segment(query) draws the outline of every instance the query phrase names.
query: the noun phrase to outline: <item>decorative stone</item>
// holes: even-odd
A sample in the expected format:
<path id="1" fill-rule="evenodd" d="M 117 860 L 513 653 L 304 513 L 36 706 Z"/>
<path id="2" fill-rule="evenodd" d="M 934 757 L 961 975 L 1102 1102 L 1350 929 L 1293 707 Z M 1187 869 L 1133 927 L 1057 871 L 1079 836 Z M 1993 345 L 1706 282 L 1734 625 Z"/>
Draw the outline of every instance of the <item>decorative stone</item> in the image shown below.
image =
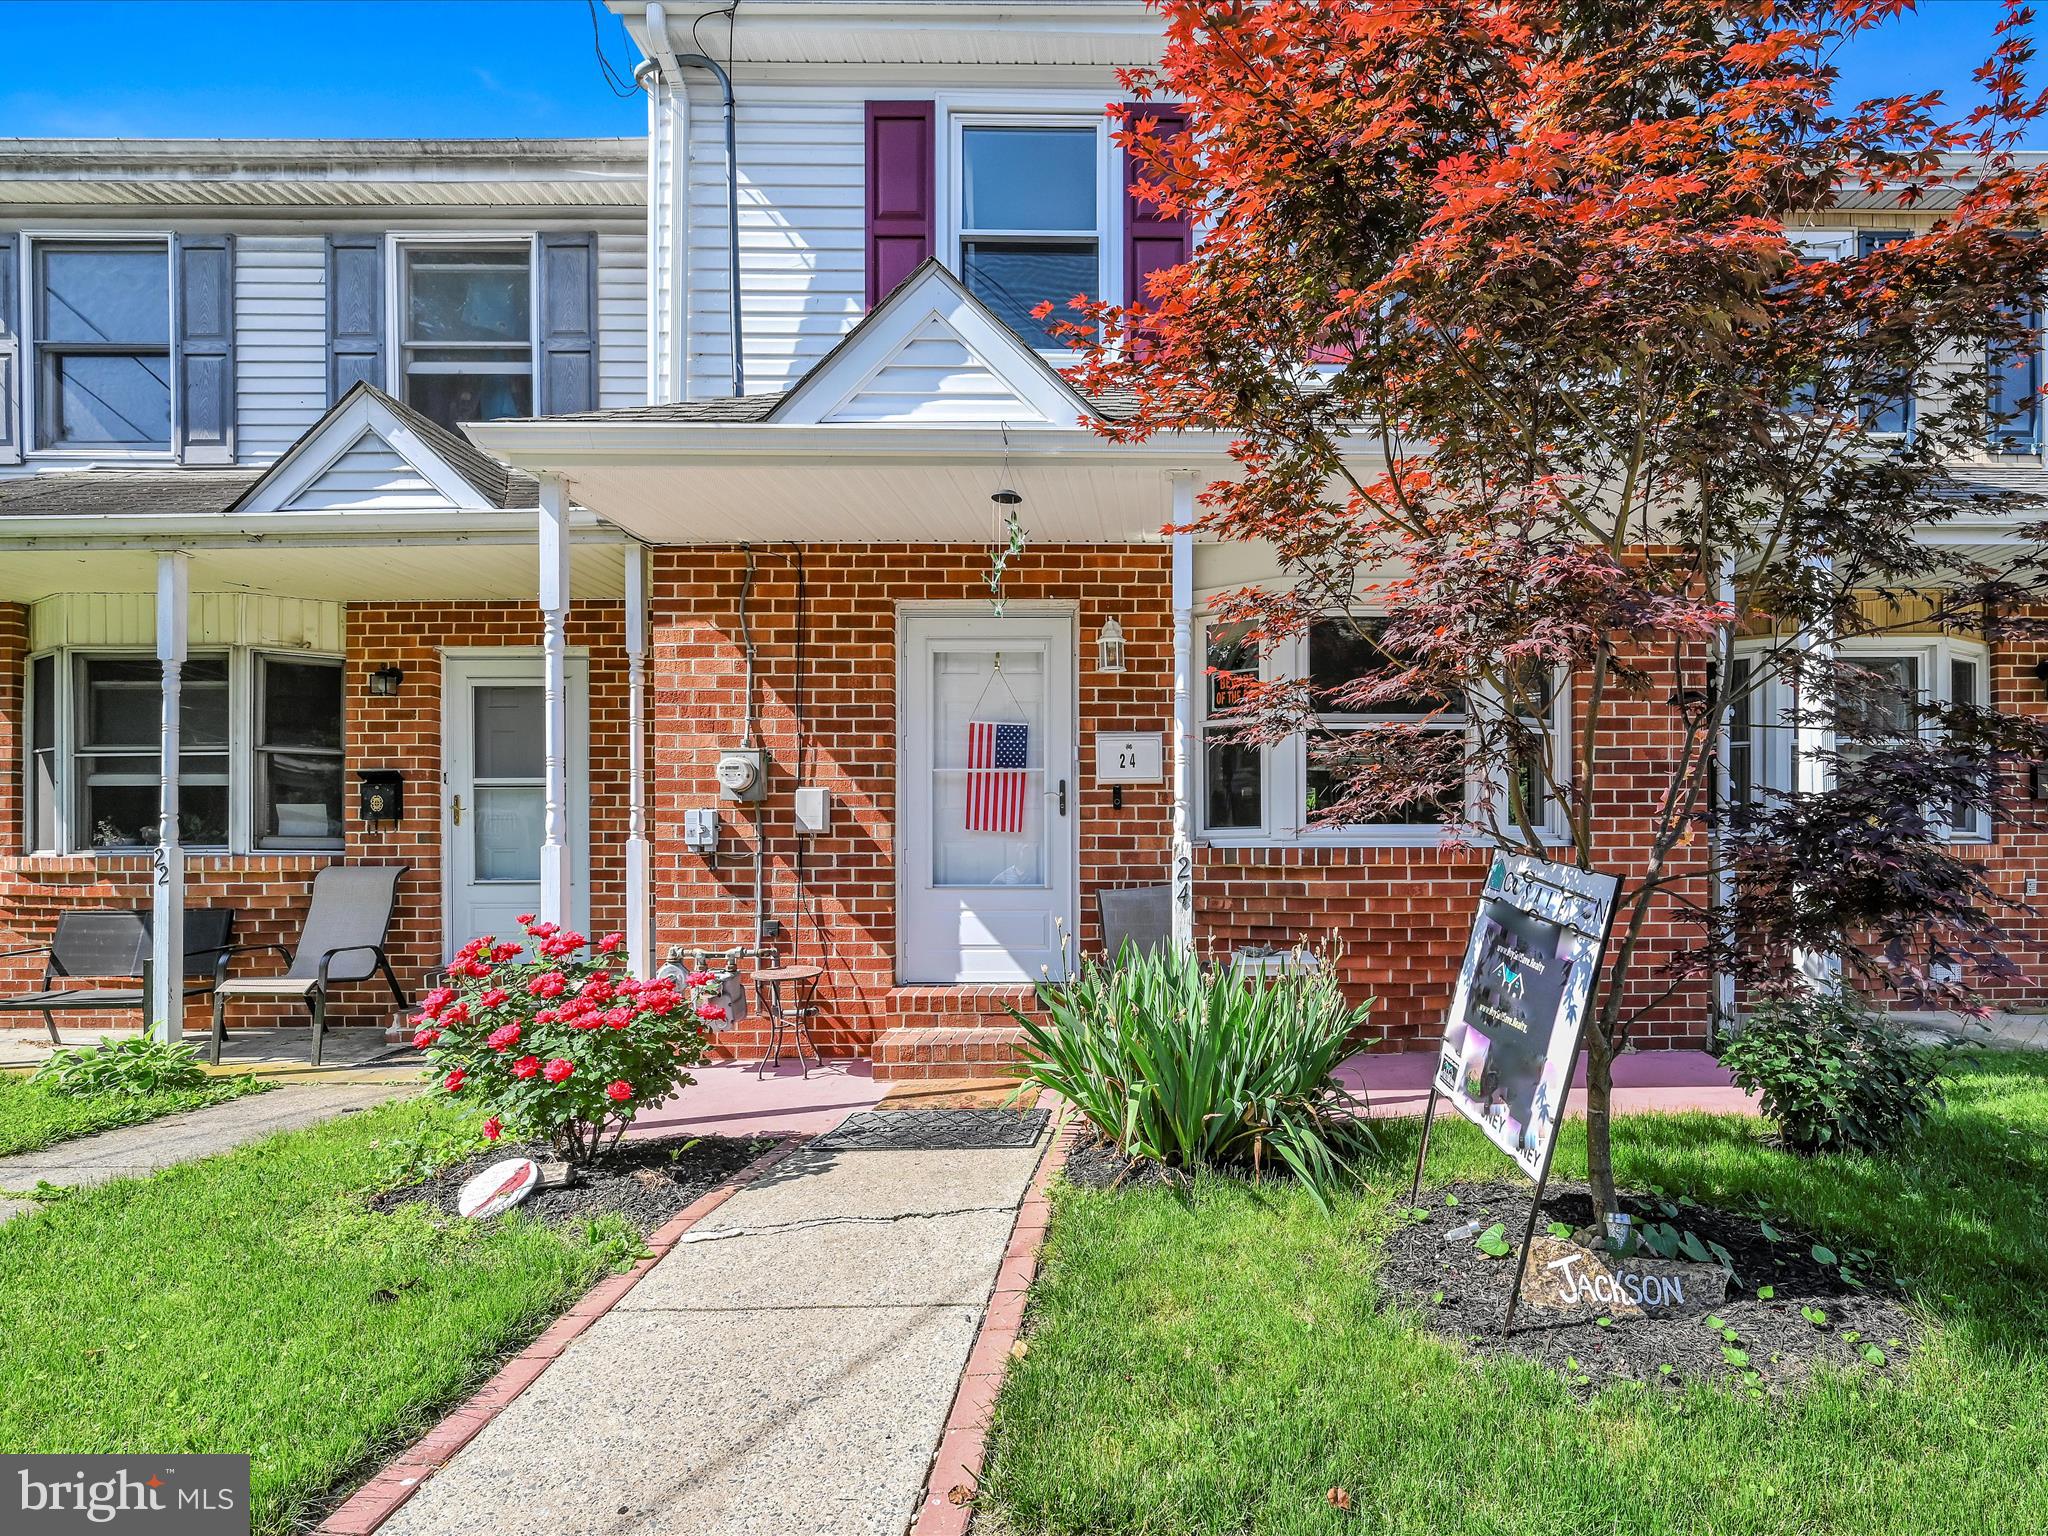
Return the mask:
<path id="1" fill-rule="evenodd" d="M 1720 1266 L 1642 1258 L 1622 1258 L 1543 1234 L 1532 1239 L 1522 1295 L 1523 1304 L 1538 1310 L 1557 1312 L 1588 1312 L 1611 1316 L 1679 1316 L 1710 1311 L 1725 1302 L 1729 1276 Z"/>
<path id="2" fill-rule="evenodd" d="M 546 1189 L 565 1188 L 577 1182 L 577 1173 L 567 1160 L 548 1160 L 538 1163 L 539 1177 L 538 1188 Z"/>
<path id="3" fill-rule="evenodd" d="M 483 1219 L 496 1216 L 512 1209 L 528 1197 L 539 1184 L 540 1167 L 533 1159 L 520 1157 L 503 1160 L 490 1166 L 469 1180 L 458 1195 L 457 1208 L 462 1217 Z"/>

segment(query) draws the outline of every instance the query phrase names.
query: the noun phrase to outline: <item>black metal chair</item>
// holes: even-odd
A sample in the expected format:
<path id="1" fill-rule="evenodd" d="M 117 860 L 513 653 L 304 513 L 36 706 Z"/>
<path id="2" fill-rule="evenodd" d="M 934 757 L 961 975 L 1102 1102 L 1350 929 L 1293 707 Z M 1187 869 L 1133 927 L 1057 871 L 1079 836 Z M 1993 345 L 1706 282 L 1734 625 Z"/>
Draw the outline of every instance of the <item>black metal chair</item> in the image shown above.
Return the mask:
<path id="1" fill-rule="evenodd" d="M 7 952 L 0 959 L 44 954 L 45 967 L 38 991 L 0 997 L 0 1012 L 41 1012 L 52 1043 L 62 1045 L 54 1014 L 61 1011 L 138 1009 L 144 1029 L 150 1028 L 151 915 L 147 910 L 95 909 L 60 913 L 50 944 Z M 187 908 L 184 915 L 186 997 L 202 996 L 218 988 L 228 966 L 235 911 L 227 908 Z M 141 987 L 59 986 L 58 982 L 99 981 L 141 978 Z"/>
<path id="2" fill-rule="evenodd" d="M 400 1009 L 411 1006 L 388 961 L 384 945 L 395 905 L 397 884 L 409 865 L 332 866 L 320 870 L 313 883 L 310 902 L 295 951 L 274 945 L 239 946 L 234 952 L 269 952 L 286 961 L 284 973 L 269 977 L 248 976 L 225 979 L 214 989 L 210 1060 L 218 1064 L 224 1039 L 226 1004 L 232 998 L 302 1002 L 312 1018 L 311 1065 L 321 1065 L 327 997 L 333 983 L 371 979 L 381 972 Z"/>

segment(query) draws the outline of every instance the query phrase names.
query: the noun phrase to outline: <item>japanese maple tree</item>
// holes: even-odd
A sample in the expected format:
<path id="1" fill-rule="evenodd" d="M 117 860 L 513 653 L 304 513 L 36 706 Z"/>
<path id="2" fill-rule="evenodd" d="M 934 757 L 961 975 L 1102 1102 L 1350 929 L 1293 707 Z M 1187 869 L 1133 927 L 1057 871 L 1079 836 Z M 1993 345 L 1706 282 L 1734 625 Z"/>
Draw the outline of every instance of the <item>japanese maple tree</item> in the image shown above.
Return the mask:
<path id="1" fill-rule="evenodd" d="M 1442 805 L 1447 837 L 1576 862 L 1624 879 L 1608 973 L 1588 1032 L 1592 1187 L 1601 1211 L 1612 1210 L 1611 1061 L 1643 1014 L 1718 967 L 1768 991 L 1823 967 L 1930 1002 L 1963 1002 L 1953 967 L 2007 965 L 1995 891 L 1947 834 L 1966 818 L 2008 817 L 2015 761 L 2048 748 L 2036 723 L 1971 701 L 1898 698 L 1834 641 L 1912 626 L 2010 637 L 2042 594 L 2039 563 L 1942 530 L 2022 527 L 2039 514 L 2028 495 L 1975 483 L 1965 462 L 2020 414 L 1997 371 L 2039 341 L 2048 240 L 2036 239 L 2048 173 L 2012 151 L 2044 106 L 2027 82 L 2029 13 L 2015 6 L 1987 42 L 1977 109 L 1949 112 L 1939 94 L 1838 104 L 1834 58 L 1847 40 L 1896 20 L 1906 0 L 1162 0 L 1167 42 L 1158 67 L 1134 72 L 1119 134 L 1142 168 L 1141 196 L 1203 231 L 1191 260 L 1153 275 L 1130 307 L 1076 300 L 1065 326 L 1083 388 L 1129 390 L 1136 414 L 1100 429 L 1124 441 L 1182 428 L 1230 432 L 1238 473 L 1205 489 L 1197 525 L 1208 536 L 1272 545 L 1290 580 L 1221 599 L 1218 620 L 1247 623 L 1265 645 L 1370 607 L 1384 665 L 1318 699 L 1301 679 L 1246 688 L 1241 729 L 1260 741 L 1307 729 L 1318 709 L 1366 711 L 1416 699 L 1469 709 L 1462 733 L 1396 723 L 1314 746 L 1341 790 L 1317 809 L 1327 821 L 1414 820 L 1413 806 Z M 1729 810 L 1715 785 L 1726 721 L 1770 679 L 1793 703 L 1763 727 L 1795 739 L 1803 789 Z M 1940 216 L 1905 238 L 1816 253 L 1799 230 L 1842 223 L 1837 194 L 1875 194 Z M 1179 103 L 1165 127 L 1144 102 Z"/>

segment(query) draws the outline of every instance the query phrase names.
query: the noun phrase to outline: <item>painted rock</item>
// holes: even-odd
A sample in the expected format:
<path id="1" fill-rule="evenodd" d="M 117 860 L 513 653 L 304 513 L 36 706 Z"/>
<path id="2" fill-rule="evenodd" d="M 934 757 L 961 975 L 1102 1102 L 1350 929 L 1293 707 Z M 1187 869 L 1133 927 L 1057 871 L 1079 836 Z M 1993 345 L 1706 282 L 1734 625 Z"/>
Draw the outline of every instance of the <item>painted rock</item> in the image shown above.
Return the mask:
<path id="1" fill-rule="evenodd" d="M 458 1196 L 458 1212 L 465 1217 L 487 1218 L 506 1212 L 525 1200 L 539 1182 L 540 1168 L 533 1159 L 521 1157 L 503 1160 L 485 1169 L 467 1182 Z"/>
<path id="2" fill-rule="evenodd" d="M 1728 1276 L 1720 1266 L 1645 1258 L 1622 1258 L 1543 1234 L 1532 1240 L 1522 1296 L 1524 1305 L 1538 1310 L 1622 1316 L 1672 1316 L 1711 1311 L 1726 1299 Z"/>

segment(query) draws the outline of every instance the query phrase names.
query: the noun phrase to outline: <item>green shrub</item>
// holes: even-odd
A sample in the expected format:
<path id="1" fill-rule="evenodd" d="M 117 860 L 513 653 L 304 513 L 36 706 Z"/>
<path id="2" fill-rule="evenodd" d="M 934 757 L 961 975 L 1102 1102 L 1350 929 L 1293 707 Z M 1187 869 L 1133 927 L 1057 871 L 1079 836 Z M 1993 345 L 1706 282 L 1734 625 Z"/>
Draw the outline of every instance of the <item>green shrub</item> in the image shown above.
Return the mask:
<path id="1" fill-rule="evenodd" d="M 97 1046 L 59 1049 L 35 1072 L 31 1080 L 67 1097 L 107 1094 L 139 1095 L 201 1087 L 209 1080 L 200 1066 L 195 1046 L 182 1042 L 171 1044 L 147 1035 L 118 1040 L 104 1037 Z"/>
<path id="2" fill-rule="evenodd" d="M 1026 1080 L 1058 1092 L 1092 1125 L 1125 1152 L 1175 1166 L 1238 1164 L 1261 1169 L 1277 1158 L 1323 1203 L 1352 1157 L 1375 1146 L 1360 1103 L 1333 1077 L 1371 1005 L 1349 1005 L 1325 970 L 1268 979 L 1182 953 L 1141 955 L 1128 945 L 1115 963 L 1086 957 L 1070 979 L 1037 988 L 1047 1022 L 1015 1015 L 1026 1033 Z"/>
<path id="3" fill-rule="evenodd" d="M 1737 1085 L 1758 1095 L 1766 1112 L 1779 1122 L 1786 1145 L 1798 1152 L 1843 1151 L 1885 1154 L 1914 1132 L 1943 1101 L 1944 1048 L 1918 1046 L 1897 1024 L 1866 1007 L 1853 993 L 1841 990 L 1764 1003 L 1745 1018 L 1738 1036 L 1724 1048 L 1721 1059 Z"/>

